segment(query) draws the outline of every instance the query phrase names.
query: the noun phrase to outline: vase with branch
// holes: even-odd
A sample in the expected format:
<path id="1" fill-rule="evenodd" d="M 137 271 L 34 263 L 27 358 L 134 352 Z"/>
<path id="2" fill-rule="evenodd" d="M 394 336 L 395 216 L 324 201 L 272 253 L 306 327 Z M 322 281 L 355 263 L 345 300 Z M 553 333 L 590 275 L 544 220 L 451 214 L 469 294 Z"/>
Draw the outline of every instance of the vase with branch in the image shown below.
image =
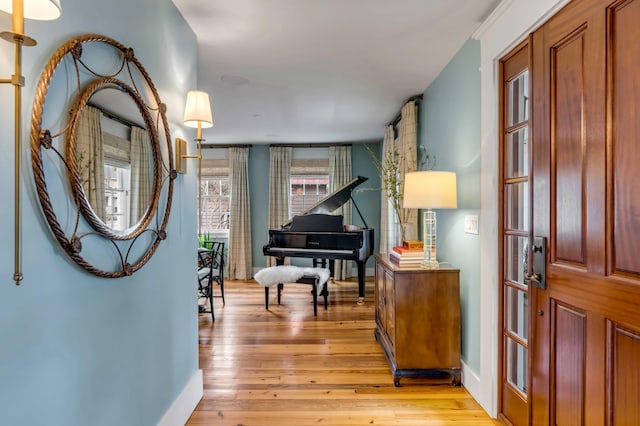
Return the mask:
<path id="1" fill-rule="evenodd" d="M 397 222 L 400 235 L 402 241 L 406 240 L 406 229 L 409 218 L 409 212 L 403 208 L 403 199 L 404 183 L 402 177 L 402 168 L 404 163 L 402 153 L 395 147 L 382 153 L 382 158 L 378 159 L 369 146 L 365 146 L 371 156 L 380 176 L 382 189 L 385 193 L 392 207 Z"/>

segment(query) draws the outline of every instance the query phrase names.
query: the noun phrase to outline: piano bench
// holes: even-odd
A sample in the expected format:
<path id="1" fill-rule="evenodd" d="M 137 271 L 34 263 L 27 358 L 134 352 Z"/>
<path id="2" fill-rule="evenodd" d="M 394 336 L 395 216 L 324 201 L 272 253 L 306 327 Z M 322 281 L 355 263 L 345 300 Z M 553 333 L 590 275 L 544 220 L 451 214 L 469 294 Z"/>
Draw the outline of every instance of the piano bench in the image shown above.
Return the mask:
<path id="1" fill-rule="evenodd" d="M 281 293 L 285 282 L 307 284 L 312 285 L 312 291 L 314 310 L 314 316 L 317 316 L 317 305 L 318 287 L 322 288 L 320 294 L 324 299 L 324 307 L 326 311 L 328 307 L 328 270 L 319 268 L 303 268 L 292 266 L 276 266 L 263 269 L 256 274 L 255 278 L 259 283 L 265 287 L 265 309 L 269 310 L 269 287 L 277 283 L 278 295 L 278 304 L 281 304 Z M 292 280 L 292 271 L 296 279 Z M 278 277 L 280 271 L 283 272 L 281 277 Z"/>

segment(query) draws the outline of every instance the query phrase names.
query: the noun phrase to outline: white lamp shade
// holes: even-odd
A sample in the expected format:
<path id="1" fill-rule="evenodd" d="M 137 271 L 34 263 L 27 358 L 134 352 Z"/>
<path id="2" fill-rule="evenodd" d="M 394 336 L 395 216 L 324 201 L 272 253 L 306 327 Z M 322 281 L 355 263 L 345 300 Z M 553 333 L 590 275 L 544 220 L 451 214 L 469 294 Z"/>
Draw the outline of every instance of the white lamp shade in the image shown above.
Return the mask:
<path id="1" fill-rule="evenodd" d="M 61 12 L 60 0 L 19 0 L 23 2 L 24 8 L 24 18 L 38 20 L 52 20 L 57 18 L 60 16 Z M 13 15 L 13 0 L 0 0 L 0 10 Z"/>
<path id="2" fill-rule="evenodd" d="M 186 105 L 184 115 L 184 125 L 190 127 L 197 128 L 199 123 L 202 128 L 208 128 L 213 126 L 213 122 L 208 93 L 201 91 L 194 90 L 188 92 Z"/>
<path id="3" fill-rule="evenodd" d="M 456 174 L 454 172 L 432 171 L 418 171 L 406 173 L 404 179 L 403 208 L 421 208 L 442 209 L 457 208 Z"/>

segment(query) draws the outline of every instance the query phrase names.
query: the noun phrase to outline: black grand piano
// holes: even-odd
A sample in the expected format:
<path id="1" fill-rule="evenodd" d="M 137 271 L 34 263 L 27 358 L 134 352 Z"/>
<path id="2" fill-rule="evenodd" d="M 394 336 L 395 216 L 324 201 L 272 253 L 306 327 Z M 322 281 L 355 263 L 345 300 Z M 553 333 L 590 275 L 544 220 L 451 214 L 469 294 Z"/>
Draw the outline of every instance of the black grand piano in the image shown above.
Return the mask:
<path id="1" fill-rule="evenodd" d="M 269 229 L 269 243 L 263 247 L 263 254 L 275 257 L 277 265 L 283 265 L 285 257 L 297 257 L 329 260 L 332 274 L 334 260 L 351 260 L 357 262 L 359 300 L 363 301 L 365 293 L 365 265 L 368 258 L 373 253 L 374 235 L 374 229 L 369 229 L 358 207 L 351 197 L 351 191 L 369 178 L 358 176 L 314 205 L 301 215 L 295 217 L 288 223 L 283 225 L 281 229 Z M 329 214 L 351 200 L 364 225 L 364 229 L 349 231 L 344 231 L 343 216 Z"/>

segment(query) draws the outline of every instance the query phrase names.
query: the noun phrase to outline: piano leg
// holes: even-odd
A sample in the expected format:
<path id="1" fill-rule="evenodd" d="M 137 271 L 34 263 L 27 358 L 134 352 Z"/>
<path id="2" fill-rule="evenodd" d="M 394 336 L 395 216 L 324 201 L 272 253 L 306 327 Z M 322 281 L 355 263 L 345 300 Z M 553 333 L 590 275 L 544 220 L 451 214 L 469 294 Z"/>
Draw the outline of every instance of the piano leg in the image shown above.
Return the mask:
<path id="1" fill-rule="evenodd" d="M 335 276 L 335 259 L 329 259 L 329 265 L 330 275 L 330 279 L 332 279 L 333 280 Z"/>
<path id="2" fill-rule="evenodd" d="M 313 260 L 313 268 L 318 267 L 318 263 L 319 263 L 321 268 L 326 268 L 327 259 L 321 258 L 323 259 L 315 258 Z"/>
<path id="3" fill-rule="evenodd" d="M 361 305 L 364 304 L 365 288 L 365 273 L 366 269 L 365 266 L 365 262 L 356 261 L 357 265 L 358 281 L 358 291 L 359 295 L 357 304 Z"/>

